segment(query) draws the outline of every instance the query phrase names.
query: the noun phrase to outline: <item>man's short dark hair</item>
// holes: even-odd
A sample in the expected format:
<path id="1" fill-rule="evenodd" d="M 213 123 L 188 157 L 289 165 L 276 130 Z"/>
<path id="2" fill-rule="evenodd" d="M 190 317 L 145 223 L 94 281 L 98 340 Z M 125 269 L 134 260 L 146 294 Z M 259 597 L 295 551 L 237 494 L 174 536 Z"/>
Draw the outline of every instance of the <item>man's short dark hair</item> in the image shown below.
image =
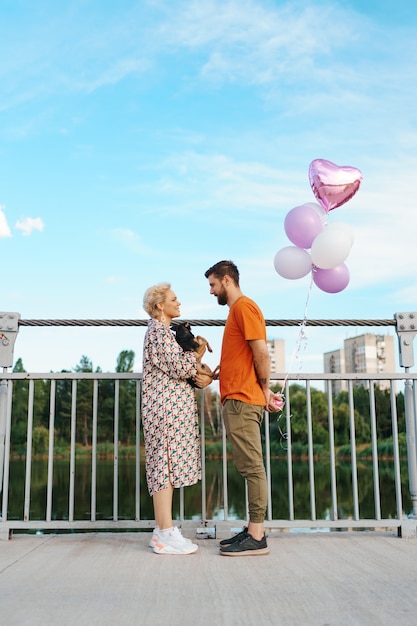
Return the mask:
<path id="1" fill-rule="evenodd" d="M 209 278 L 210 275 L 214 275 L 217 278 L 221 279 L 228 275 L 234 282 L 239 287 L 239 272 L 237 266 L 230 260 L 223 260 L 210 267 L 205 273 L 205 277 Z"/>

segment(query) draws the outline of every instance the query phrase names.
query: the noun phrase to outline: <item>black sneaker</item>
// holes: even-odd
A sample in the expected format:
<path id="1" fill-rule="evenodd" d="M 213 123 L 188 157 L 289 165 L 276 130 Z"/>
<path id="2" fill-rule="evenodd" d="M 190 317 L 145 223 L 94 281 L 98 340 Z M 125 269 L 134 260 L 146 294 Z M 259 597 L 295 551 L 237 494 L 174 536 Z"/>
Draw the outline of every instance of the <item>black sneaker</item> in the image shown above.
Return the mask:
<path id="1" fill-rule="evenodd" d="M 220 546 L 227 546 L 239 541 L 245 536 L 247 535 L 248 527 L 244 527 L 242 531 L 228 539 L 224 539 L 219 542 Z"/>
<path id="2" fill-rule="evenodd" d="M 269 552 L 265 535 L 261 540 L 254 539 L 250 534 L 246 532 L 246 535 L 233 543 L 225 546 L 220 547 L 220 554 L 226 556 L 248 556 L 267 555 Z"/>

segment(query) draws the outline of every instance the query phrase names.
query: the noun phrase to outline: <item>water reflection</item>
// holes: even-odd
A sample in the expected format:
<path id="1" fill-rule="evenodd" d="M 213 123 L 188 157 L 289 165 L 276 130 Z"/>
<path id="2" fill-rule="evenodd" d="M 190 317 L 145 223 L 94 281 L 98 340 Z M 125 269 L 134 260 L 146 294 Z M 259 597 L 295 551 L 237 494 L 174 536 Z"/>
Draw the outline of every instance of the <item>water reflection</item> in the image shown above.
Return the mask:
<path id="1" fill-rule="evenodd" d="M 118 519 L 135 519 L 135 459 L 119 459 L 118 500 Z M 220 459 L 206 461 L 206 501 L 207 519 L 224 520 L 222 463 Z M 289 519 L 288 469 L 286 460 L 273 460 L 271 466 L 272 519 Z M 113 515 L 113 488 L 114 468 L 112 460 L 97 460 L 97 473 L 96 520 L 111 519 Z M 91 516 L 91 459 L 78 458 L 76 462 L 74 516 L 76 520 L 88 520 Z M 68 520 L 70 464 L 69 459 L 56 459 L 54 463 L 52 517 L 57 520 Z M 46 519 L 47 464 L 46 460 L 32 460 L 30 510 L 30 520 Z M 302 461 L 293 463 L 294 505 L 294 519 L 311 519 L 308 464 Z M 22 520 L 24 515 L 25 461 L 19 459 L 10 461 L 9 507 L 9 519 Z M 360 517 L 364 519 L 375 519 L 375 508 L 372 463 L 362 463 L 358 468 L 358 492 Z M 316 462 L 315 466 L 316 519 L 327 519 L 332 506 L 330 465 Z M 379 478 L 382 518 L 397 518 L 393 462 L 380 462 L 379 467 Z M 336 470 L 338 514 L 339 520 L 353 517 L 353 501 L 351 467 L 349 463 L 340 463 Z M 246 519 L 244 482 L 232 463 L 228 464 L 228 477 L 229 519 Z M 186 519 L 199 519 L 201 512 L 201 484 L 184 489 L 184 510 Z M 144 520 L 153 519 L 152 501 L 147 492 L 143 464 L 141 470 L 140 517 Z M 411 501 L 409 496 L 406 466 L 401 475 L 403 502 L 403 508 L 406 514 L 411 511 Z M 176 489 L 174 499 L 174 518 L 179 520 L 180 512 L 179 493 Z"/>

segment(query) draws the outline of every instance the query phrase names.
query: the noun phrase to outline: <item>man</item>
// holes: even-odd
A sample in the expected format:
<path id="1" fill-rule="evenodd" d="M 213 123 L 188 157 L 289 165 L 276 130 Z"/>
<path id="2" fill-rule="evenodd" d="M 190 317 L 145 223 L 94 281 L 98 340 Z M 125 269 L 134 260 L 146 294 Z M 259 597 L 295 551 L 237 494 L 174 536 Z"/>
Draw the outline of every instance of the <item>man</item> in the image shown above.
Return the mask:
<path id="1" fill-rule="evenodd" d="M 223 418 L 228 438 L 231 442 L 235 464 L 240 474 L 246 478 L 248 487 L 249 519 L 248 526 L 240 533 L 231 538 L 220 541 L 220 553 L 226 556 L 247 556 L 268 554 L 269 550 L 264 531 L 264 522 L 267 504 L 267 487 L 260 432 L 265 407 L 269 411 L 275 411 L 273 392 L 269 389 L 270 379 L 270 360 L 266 340 L 266 329 L 263 315 L 257 304 L 242 293 L 239 284 L 239 272 L 233 261 L 220 261 L 205 271 L 205 277 L 209 280 L 210 294 L 216 296 L 219 304 L 229 306 L 229 313 L 225 327 L 222 344 L 219 376 L 221 401 L 223 406 Z"/>

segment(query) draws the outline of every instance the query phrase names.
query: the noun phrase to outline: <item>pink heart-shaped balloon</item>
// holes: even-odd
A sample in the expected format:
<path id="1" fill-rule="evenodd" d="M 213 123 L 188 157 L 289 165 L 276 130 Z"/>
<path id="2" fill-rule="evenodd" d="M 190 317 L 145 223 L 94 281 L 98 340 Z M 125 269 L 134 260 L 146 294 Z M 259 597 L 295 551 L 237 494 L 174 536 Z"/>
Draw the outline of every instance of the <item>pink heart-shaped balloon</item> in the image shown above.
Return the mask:
<path id="1" fill-rule="evenodd" d="M 309 179 L 312 190 L 317 200 L 326 212 L 336 208 L 347 202 L 358 191 L 362 178 L 361 171 L 356 168 L 348 166 L 338 166 L 331 162 L 323 159 L 317 159 L 312 161 L 309 167 Z"/>

